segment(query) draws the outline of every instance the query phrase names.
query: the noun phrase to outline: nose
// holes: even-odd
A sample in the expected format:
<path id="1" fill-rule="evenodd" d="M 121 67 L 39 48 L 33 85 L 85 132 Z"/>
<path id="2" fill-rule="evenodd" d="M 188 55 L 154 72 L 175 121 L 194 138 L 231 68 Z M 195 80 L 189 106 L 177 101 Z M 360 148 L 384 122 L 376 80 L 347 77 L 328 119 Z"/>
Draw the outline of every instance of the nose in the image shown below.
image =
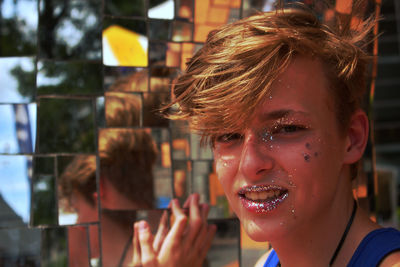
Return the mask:
<path id="1" fill-rule="evenodd" d="M 255 136 L 251 135 L 245 138 L 241 155 L 239 170 L 244 176 L 247 180 L 255 182 L 265 178 L 265 176 L 268 172 L 274 168 L 274 161 L 270 153 L 273 153 L 267 149 L 266 145 L 259 142 Z"/>

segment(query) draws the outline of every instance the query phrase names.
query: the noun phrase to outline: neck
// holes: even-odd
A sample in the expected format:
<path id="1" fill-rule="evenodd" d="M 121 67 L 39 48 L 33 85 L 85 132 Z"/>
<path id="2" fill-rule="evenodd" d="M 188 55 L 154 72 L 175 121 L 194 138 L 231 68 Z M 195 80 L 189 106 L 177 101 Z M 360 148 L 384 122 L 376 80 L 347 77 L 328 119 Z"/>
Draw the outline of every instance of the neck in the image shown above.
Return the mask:
<path id="1" fill-rule="evenodd" d="M 101 228 L 102 246 L 102 260 L 103 266 L 117 266 L 120 260 L 122 254 L 127 242 L 130 242 L 130 236 L 131 232 L 130 229 L 124 229 L 121 225 L 114 222 L 106 216 L 103 215 L 101 219 L 102 229 Z M 131 256 L 128 253 L 132 251 L 128 249 L 128 252 L 125 258 L 126 263 Z"/>

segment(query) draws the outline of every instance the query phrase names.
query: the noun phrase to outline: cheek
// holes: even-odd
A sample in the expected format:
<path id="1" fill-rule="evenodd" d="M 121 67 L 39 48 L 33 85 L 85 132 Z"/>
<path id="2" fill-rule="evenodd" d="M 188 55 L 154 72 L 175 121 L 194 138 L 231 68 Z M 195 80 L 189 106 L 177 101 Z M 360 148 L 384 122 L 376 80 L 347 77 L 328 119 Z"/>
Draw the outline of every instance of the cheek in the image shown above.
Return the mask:
<path id="1" fill-rule="evenodd" d="M 232 186 L 234 182 L 237 175 L 238 170 L 239 162 L 240 161 L 238 156 L 230 151 L 221 151 L 216 149 L 215 151 L 214 149 L 214 155 L 216 171 L 218 177 L 220 181 L 226 192 L 228 191 L 228 188 Z"/>
<path id="2" fill-rule="evenodd" d="M 216 172 L 219 179 L 221 183 L 224 187 L 228 184 L 233 183 L 234 180 L 237 174 L 238 167 L 239 163 L 235 159 L 227 160 L 220 157 L 215 159 L 216 168 Z"/>

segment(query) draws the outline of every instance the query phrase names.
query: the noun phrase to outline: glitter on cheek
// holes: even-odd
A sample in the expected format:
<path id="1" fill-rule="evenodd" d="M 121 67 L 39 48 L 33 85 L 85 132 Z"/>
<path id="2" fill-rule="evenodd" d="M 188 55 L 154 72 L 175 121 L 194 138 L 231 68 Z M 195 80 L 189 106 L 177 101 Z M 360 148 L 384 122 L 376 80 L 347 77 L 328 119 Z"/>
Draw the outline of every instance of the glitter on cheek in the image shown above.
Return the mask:
<path id="1" fill-rule="evenodd" d="M 311 149 L 311 147 L 310 143 L 306 143 L 305 146 L 307 149 Z"/>
<path id="2" fill-rule="evenodd" d="M 307 162 L 310 162 L 311 158 L 309 154 L 303 153 L 304 160 Z"/>
<path id="3" fill-rule="evenodd" d="M 316 151 L 314 154 L 315 157 L 318 157 L 319 155 L 318 151 L 317 153 Z"/>
<path id="4" fill-rule="evenodd" d="M 261 135 L 261 140 L 266 143 L 267 143 L 274 140 L 273 136 L 267 131 L 264 131 Z"/>

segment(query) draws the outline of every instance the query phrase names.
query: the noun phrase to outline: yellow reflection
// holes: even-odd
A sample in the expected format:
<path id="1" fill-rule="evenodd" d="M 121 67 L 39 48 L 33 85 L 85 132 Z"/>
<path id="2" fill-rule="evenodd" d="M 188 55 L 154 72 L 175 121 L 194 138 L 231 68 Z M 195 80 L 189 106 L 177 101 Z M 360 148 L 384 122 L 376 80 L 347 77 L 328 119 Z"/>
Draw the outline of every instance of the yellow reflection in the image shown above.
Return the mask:
<path id="1" fill-rule="evenodd" d="M 144 67 L 148 66 L 148 39 L 144 36 L 124 28 L 116 25 L 112 25 L 103 31 L 103 50 L 104 64 L 112 66 L 137 66 Z"/>

